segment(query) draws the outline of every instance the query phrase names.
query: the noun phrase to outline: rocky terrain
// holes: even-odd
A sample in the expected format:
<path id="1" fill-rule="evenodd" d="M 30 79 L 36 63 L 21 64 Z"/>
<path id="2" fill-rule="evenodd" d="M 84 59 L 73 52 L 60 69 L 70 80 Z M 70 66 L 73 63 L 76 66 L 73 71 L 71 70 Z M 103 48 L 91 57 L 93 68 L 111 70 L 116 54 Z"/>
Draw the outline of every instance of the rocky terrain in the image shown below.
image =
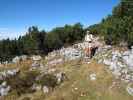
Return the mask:
<path id="1" fill-rule="evenodd" d="M 86 58 L 84 53 L 85 43 L 86 42 L 79 43 L 72 46 L 51 52 L 46 57 L 42 57 L 39 55 L 28 56 L 24 55 L 15 57 L 10 63 L 0 64 L 0 96 L 1 94 L 0 100 L 132 100 L 133 98 L 133 48 L 130 50 L 126 49 L 122 49 L 111 46 L 103 45 L 99 47 L 96 53 L 92 59 L 85 60 Z"/>

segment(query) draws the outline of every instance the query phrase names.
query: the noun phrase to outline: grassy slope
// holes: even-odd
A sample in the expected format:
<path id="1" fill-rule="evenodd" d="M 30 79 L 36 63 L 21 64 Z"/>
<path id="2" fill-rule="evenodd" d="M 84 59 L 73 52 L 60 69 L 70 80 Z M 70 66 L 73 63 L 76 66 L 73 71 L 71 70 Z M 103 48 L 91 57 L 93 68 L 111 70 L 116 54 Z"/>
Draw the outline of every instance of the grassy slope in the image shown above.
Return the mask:
<path id="1" fill-rule="evenodd" d="M 115 80 L 111 74 L 111 73 L 106 71 L 104 66 L 102 65 L 100 65 L 92 61 L 92 63 L 88 64 L 81 64 L 80 68 L 75 62 L 75 64 L 73 67 L 71 64 L 67 64 L 62 70 L 64 70 L 66 71 L 69 78 L 69 80 L 65 82 L 64 83 L 64 84 L 55 90 L 46 100 L 132 100 L 133 98 L 133 97 L 129 96 L 126 92 L 122 85 L 123 84 L 120 84 L 120 88 L 116 87 L 109 89 L 109 88 L 112 84 L 113 81 L 118 81 L 120 80 Z M 97 77 L 97 80 L 95 81 L 90 81 L 89 76 L 92 73 L 96 73 Z M 74 88 L 79 88 L 76 90 L 74 90 Z M 83 94 L 84 96 L 81 95 Z"/>
<path id="2" fill-rule="evenodd" d="M 33 94 L 26 94 L 21 97 L 15 97 L 15 94 L 10 95 L 3 99 L 6 100 L 22 100 L 23 97 L 31 97 L 32 99 L 33 100 L 133 100 L 133 97 L 127 94 L 124 84 L 122 83 L 118 80 L 116 80 L 108 70 L 108 73 L 104 65 L 97 64 L 97 63 L 93 61 L 92 60 L 90 64 L 85 64 L 82 62 L 76 61 L 72 61 L 74 62 L 68 62 L 62 65 L 57 66 L 57 69 L 61 71 L 66 72 L 67 77 L 68 75 L 68 80 L 67 80 L 59 86 L 55 88 L 53 92 L 49 93 L 48 95 L 44 95 L 41 91 L 39 91 Z M 90 81 L 89 76 L 92 73 L 96 73 L 97 77 L 97 80 L 95 81 Z M 109 87 L 111 86 L 113 81 L 117 81 L 118 83 L 120 82 L 120 84 L 117 84 L 120 86 L 116 86 L 110 89 Z"/>

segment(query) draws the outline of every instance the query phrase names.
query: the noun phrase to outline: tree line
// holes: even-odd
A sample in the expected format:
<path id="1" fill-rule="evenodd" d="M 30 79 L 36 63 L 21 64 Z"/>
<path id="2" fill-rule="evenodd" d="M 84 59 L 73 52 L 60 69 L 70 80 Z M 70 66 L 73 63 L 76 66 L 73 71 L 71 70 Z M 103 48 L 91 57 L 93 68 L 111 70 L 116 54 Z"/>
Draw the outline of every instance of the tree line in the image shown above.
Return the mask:
<path id="1" fill-rule="evenodd" d="M 77 23 L 73 25 L 66 25 L 63 27 L 57 27 L 52 30 L 49 32 L 47 32 L 43 30 L 39 30 L 38 27 L 34 26 L 30 27 L 24 36 L 21 36 L 17 39 L 11 40 L 8 38 L 9 39 L 4 39 L 0 41 L 0 60 L 1 62 L 10 60 L 17 55 L 35 55 L 33 54 L 45 55 L 54 50 L 59 49 L 63 46 L 67 46 L 72 44 L 77 41 L 81 41 L 83 38 L 85 34 L 83 27 L 80 23 Z"/>
<path id="2" fill-rule="evenodd" d="M 114 8 L 111 15 L 108 15 L 106 18 L 102 19 L 102 21 L 100 23 L 93 25 L 87 28 L 92 32 L 92 33 L 97 34 L 101 36 L 104 36 L 104 40 L 105 40 L 107 44 L 111 44 L 115 45 L 124 44 L 128 46 L 129 47 L 133 45 L 133 19 L 132 21 L 133 17 L 133 1 L 131 0 L 121 0 L 119 4 L 115 7 Z"/>

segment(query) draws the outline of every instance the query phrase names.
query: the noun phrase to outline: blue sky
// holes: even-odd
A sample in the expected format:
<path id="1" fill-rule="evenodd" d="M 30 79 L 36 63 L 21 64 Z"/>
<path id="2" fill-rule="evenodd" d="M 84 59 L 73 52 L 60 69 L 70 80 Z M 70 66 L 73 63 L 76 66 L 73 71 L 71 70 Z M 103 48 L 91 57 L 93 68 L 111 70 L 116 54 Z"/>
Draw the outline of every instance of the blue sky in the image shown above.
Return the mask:
<path id="1" fill-rule="evenodd" d="M 18 37 L 19 35 L 23 35 L 27 30 L 28 27 L 34 25 L 38 26 L 40 29 L 44 29 L 47 31 L 51 30 L 52 28 L 60 26 L 64 26 L 66 24 L 73 24 L 77 22 L 81 22 L 85 27 L 100 22 L 103 17 L 105 17 L 112 12 L 112 8 L 118 4 L 119 2 L 119 0 L 0 0 L 0 36 L 1 38 L 6 37 L 10 37 L 10 38 L 14 37 Z"/>

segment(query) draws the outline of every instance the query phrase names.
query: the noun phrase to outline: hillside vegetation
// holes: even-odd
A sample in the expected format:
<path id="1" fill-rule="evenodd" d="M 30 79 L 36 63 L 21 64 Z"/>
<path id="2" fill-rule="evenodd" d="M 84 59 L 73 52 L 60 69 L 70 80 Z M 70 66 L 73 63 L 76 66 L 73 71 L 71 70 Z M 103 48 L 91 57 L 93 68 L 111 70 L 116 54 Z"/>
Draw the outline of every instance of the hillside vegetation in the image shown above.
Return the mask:
<path id="1" fill-rule="evenodd" d="M 131 0 L 120 0 L 120 3 L 113 9 L 112 14 L 113 15 L 108 15 L 107 17 L 102 19 L 101 23 L 94 25 L 91 26 L 87 29 L 91 30 L 91 32 L 99 35 L 104 36 L 104 38 L 107 44 L 127 44 L 128 47 L 129 45 L 129 47 L 133 45 L 133 19 L 132 21 L 133 17 L 133 1 Z"/>

